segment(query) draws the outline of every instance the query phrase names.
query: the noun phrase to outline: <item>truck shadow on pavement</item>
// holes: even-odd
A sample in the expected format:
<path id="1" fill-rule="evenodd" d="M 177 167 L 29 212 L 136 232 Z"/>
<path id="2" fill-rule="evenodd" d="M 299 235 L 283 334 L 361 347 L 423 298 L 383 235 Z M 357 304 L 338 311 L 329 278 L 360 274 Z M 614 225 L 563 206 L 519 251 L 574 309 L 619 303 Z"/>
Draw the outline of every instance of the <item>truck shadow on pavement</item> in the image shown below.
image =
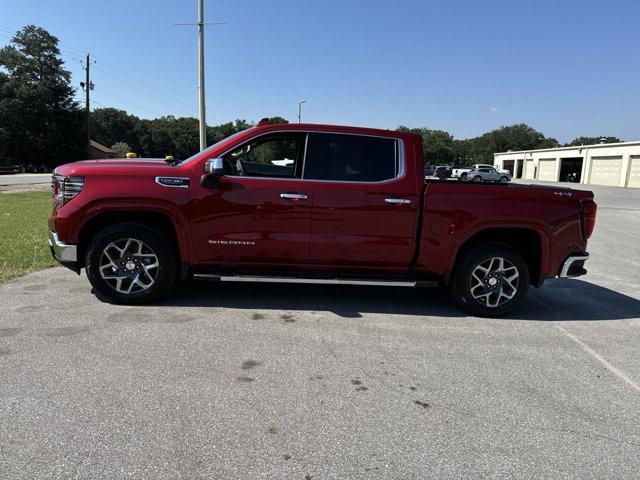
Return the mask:
<path id="1" fill-rule="evenodd" d="M 379 287 L 253 283 L 226 283 L 188 282 L 178 286 L 172 294 L 157 305 L 169 307 L 211 307 L 238 308 L 254 310 L 328 311 L 345 318 L 361 318 L 366 313 L 392 314 L 443 317 L 463 317 L 468 315 L 455 304 L 444 288 L 434 288 L 420 289 L 396 287 Z M 640 317 L 640 300 L 588 282 L 572 279 L 553 279 L 548 281 L 539 289 L 531 289 L 527 298 L 518 310 L 503 318 L 508 319 L 547 321 L 596 320 L 619 320 Z"/>

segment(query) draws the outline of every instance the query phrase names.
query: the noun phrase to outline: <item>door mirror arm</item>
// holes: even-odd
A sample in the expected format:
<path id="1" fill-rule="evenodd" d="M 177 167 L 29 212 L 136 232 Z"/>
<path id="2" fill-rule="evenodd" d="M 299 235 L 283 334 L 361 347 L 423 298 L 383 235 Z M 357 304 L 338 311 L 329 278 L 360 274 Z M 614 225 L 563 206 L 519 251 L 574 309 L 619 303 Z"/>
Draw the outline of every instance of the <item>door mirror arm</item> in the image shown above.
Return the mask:
<path id="1" fill-rule="evenodd" d="M 218 185 L 218 180 L 225 174 L 224 169 L 224 163 L 222 158 L 213 158 L 206 161 L 204 167 L 204 173 L 201 178 L 201 186 L 208 188 L 216 188 Z"/>

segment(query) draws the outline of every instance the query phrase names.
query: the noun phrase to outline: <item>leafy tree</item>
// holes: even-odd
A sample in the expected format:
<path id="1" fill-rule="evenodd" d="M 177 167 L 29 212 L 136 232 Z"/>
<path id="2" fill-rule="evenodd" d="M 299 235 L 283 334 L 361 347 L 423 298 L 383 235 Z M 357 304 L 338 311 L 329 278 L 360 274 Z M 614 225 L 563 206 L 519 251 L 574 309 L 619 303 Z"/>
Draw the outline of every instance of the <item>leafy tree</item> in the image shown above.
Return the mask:
<path id="1" fill-rule="evenodd" d="M 279 116 L 275 116 L 273 117 L 268 117 L 269 122 L 272 123 L 282 123 L 286 124 L 290 122 L 284 118 Z"/>
<path id="2" fill-rule="evenodd" d="M 470 165 L 474 163 L 493 163 L 493 154 L 497 152 L 559 147 L 559 142 L 555 139 L 546 137 L 540 132 L 525 124 L 518 124 L 502 127 L 474 138 L 459 140 L 455 140 L 449 133 L 439 130 L 431 130 L 423 128 L 410 128 L 402 126 L 397 130 L 417 133 L 423 137 L 423 148 L 426 164 L 451 164 Z"/>
<path id="3" fill-rule="evenodd" d="M 234 122 L 230 122 L 226 123 L 216 126 L 210 126 L 207 130 L 208 134 L 208 138 L 211 144 L 216 143 L 233 134 L 249 128 L 253 125 L 245 120 L 238 119 Z"/>
<path id="4" fill-rule="evenodd" d="M 137 152 L 141 150 L 141 145 L 138 126 L 140 119 L 133 115 L 128 114 L 123 110 L 112 108 L 102 108 L 92 111 L 90 115 L 91 123 L 91 133 L 92 139 L 105 145 L 112 145 L 118 142 L 123 142 L 130 146 L 133 151 Z"/>
<path id="5" fill-rule="evenodd" d="M 111 149 L 115 152 L 117 157 L 121 158 L 125 157 L 126 153 L 129 152 L 133 151 L 126 142 L 117 142 L 111 146 Z"/>
<path id="6" fill-rule="evenodd" d="M 587 137 L 583 136 L 579 137 L 568 143 L 564 146 L 576 146 L 597 144 L 604 143 L 618 143 L 623 141 L 620 138 L 612 136 L 592 137 Z"/>
<path id="7" fill-rule="evenodd" d="M 0 154 L 15 158 L 22 162 L 58 164 L 79 159 L 87 152 L 84 140 L 84 117 L 73 99 L 74 91 L 70 85 L 70 73 L 64 69 L 58 46 L 58 39 L 43 29 L 29 24 L 15 34 L 8 45 L 0 49 L 0 134 L 7 140 L 0 144 Z"/>
<path id="8" fill-rule="evenodd" d="M 493 153 L 500 152 L 535 149 L 542 148 L 551 148 L 560 146 L 556 139 L 547 138 L 540 132 L 525 124 L 515 124 L 517 125 L 505 126 L 487 133 L 478 138 L 474 150 L 476 157 L 477 163 L 493 163 Z"/>
<path id="9" fill-rule="evenodd" d="M 198 119 L 191 117 L 180 117 L 168 116 L 152 119 L 141 119 L 122 110 L 111 108 L 103 108 L 94 110 L 91 115 L 93 138 L 100 143 L 112 145 L 122 141 L 130 146 L 131 150 L 144 157 L 163 157 L 170 154 L 177 159 L 184 159 L 199 151 L 199 136 Z M 253 126 L 244 120 L 235 121 L 215 126 L 207 126 L 208 143 L 212 144 L 237 132 Z"/>
<path id="10" fill-rule="evenodd" d="M 440 130 L 434 130 L 423 128 L 415 128 L 411 129 L 401 125 L 397 130 L 411 132 L 420 135 L 423 140 L 423 152 L 426 164 L 450 164 L 454 161 L 455 155 L 455 142 L 452 136 L 447 132 Z"/>

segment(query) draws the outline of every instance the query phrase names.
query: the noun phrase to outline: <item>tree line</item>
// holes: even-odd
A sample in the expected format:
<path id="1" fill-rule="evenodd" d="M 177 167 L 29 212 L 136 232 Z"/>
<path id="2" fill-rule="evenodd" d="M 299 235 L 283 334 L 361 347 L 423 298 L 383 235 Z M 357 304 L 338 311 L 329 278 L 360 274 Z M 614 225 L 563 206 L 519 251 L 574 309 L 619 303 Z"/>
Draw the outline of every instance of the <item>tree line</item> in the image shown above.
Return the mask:
<path id="1" fill-rule="evenodd" d="M 0 162 L 29 163 L 55 165 L 86 158 L 86 113 L 74 99 L 75 90 L 71 83 L 71 73 L 65 69 L 58 45 L 58 39 L 42 28 L 29 24 L 16 33 L 7 45 L 0 49 Z M 117 108 L 99 108 L 90 113 L 92 139 L 113 149 L 120 157 L 129 151 L 145 157 L 161 157 L 171 155 L 178 159 L 186 158 L 199 150 L 198 122 L 197 118 L 168 116 L 152 119 L 142 119 Z M 446 131 L 400 126 L 398 130 L 414 132 L 422 136 L 426 161 L 431 164 L 453 164 L 492 163 L 494 152 L 558 147 L 560 143 L 524 123 L 500 128 L 471 139 L 456 139 Z M 207 141 L 211 144 L 254 124 L 239 118 L 235 121 L 207 127 Z M 619 142 L 617 137 L 580 137 L 565 145 L 578 145 L 605 142 Z M 273 122 L 287 122 L 281 117 L 271 117 Z"/>

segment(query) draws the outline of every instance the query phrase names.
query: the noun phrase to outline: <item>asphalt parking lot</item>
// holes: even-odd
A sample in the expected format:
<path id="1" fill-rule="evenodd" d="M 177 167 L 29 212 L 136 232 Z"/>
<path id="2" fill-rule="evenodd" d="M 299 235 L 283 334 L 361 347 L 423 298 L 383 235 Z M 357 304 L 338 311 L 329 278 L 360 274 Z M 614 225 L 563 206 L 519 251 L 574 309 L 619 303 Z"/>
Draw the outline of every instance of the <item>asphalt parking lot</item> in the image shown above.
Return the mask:
<path id="1" fill-rule="evenodd" d="M 60 268 L 35 273 L 0 286 L 0 479 L 134 478 L 305 479 L 366 478 L 640 478 L 640 190 L 593 187 L 599 207 L 596 231 L 590 243 L 589 274 L 581 279 L 553 280 L 533 292 L 519 311 L 504 320 L 467 317 L 440 290 L 240 284 L 186 284 L 160 306 L 122 307 L 100 302 L 92 293 L 86 278 Z"/>

